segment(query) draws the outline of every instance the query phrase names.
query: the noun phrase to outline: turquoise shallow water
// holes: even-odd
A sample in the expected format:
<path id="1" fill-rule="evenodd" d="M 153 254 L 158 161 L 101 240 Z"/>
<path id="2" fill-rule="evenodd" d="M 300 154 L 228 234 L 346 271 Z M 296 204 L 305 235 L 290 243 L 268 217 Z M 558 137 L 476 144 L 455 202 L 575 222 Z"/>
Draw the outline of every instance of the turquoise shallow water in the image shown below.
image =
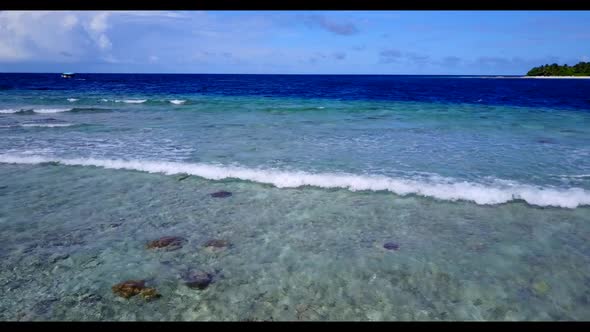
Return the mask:
<path id="1" fill-rule="evenodd" d="M 192 176 L 179 182 L 181 177 L 87 167 L 51 165 L 5 165 L 0 166 L 3 184 L 0 190 L 1 256 L 1 318 L 9 320 L 556 320 L 586 320 L 590 314 L 589 264 L 590 209 L 533 208 L 522 202 L 490 207 L 467 202 L 450 202 L 418 197 L 401 197 L 385 193 L 359 192 L 313 188 L 282 189 L 244 181 L 211 181 Z M 136 297 L 128 300 L 113 296 L 110 286 L 127 279 L 145 279 L 163 295 L 150 303 Z M 219 270 L 219 279 L 202 292 L 185 286 L 181 275 L 190 269 Z M 188 240 L 180 250 L 156 252 L 145 249 L 146 242 L 164 236 L 183 236 Z M 228 239 L 234 246 L 221 252 L 210 252 L 202 245 L 211 238 Z M 209 197 L 209 193 L 228 189 L 234 195 L 225 199 Z M 381 246 L 390 240 L 399 244 L 399 250 L 387 251 Z"/>
<path id="2" fill-rule="evenodd" d="M 175 163 L 157 169 L 169 173 L 180 172 L 181 165 L 219 167 L 206 173 L 194 169 L 182 171 L 212 179 L 231 175 L 244 180 L 266 181 L 278 186 L 308 185 L 349 188 L 353 190 L 388 190 L 398 194 L 416 194 L 443 199 L 464 199 L 483 204 L 496 204 L 521 199 L 538 206 L 573 207 L 590 204 L 590 184 L 588 112 L 506 106 L 409 102 L 347 101 L 320 99 L 238 97 L 174 96 L 185 104 L 150 103 L 150 100 L 167 100 L 162 96 L 143 96 L 122 100 L 142 103 L 117 103 L 115 97 L 107 96 L 106 101 L 91 99 L 81 106 L 64 98 L 61 103 L 5 108 L 0 123 L 0 133 L 6 142 L 0 149 L 0 161 L 8 162 L 63 161 L 92 158 L 95 162 L 85 161 L 72 163 L 112 167 L 111 160 L 134 162 L 133 169 L 148 170 L 163 162 Z M 230 166 L 260 173 L 255 177 L 222 169 Z M 316 179 L 303 178 L 298 172 L 318 175 Z"/>
<path id="3" fill-rule="evenodd" d="M 300 89 L 283 83 L 279 93 L 262 83 L 255 89 L 269 94 L 158 91 L 156 82 L 133 90 L 128 79 L 113 80 L 107 88 L 59 88 L 62 81 L 33 89 L 0 87 L 0 289 L 0 318 L 4 320 L 587 320 L 590 316 L 590 137 L 590 115 L 582 97 L 560 103 L 556 99 L 540 100 L 535 89 L 515 102 L 496 102 L 504 95 L 516 96 L 507 80 L 489 83 L 494 87 L 492 96 L 456 93 L 448 86 L 449 100 L 422 98 L 351 98 L 342 87 L 342 98 L 334 98 L 332 89 L 291 92 Z M 128 279 L 143 279 L 162 296 L 149 302 L 138 296 L 126 299 L 114 295 L 110 287 Z M 166 236 L 184 237 L 182 248 L 172 251 L 146 249 L 146 242 Z M 203 291 L 185 286 L 186 275 L 196 270 L 212 273 L 214 281 Z M 229 240 L 231 247 L 214 251 L 204 245 L 211 239 Z M 233 195 L 218 199 L 209 195 L 222 190 Z"/>

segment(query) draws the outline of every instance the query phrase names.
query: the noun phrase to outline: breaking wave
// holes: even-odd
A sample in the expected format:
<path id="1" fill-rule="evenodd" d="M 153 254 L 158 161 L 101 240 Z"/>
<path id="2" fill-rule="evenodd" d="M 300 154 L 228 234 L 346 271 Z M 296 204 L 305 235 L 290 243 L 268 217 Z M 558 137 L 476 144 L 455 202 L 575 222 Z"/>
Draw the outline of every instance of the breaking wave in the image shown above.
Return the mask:
<path id="1" fill-rule="evenodd" d="M 50 158 L 41 156 L 0 155 L 0 163 L 37 164 L 49 162 L 75 166 L 92 166 L 113 169 L 122 169 L 167 174 L 189 174 L 212 180 L 219 180 L 231 178 L 273 185 L 279 188 L 294 188 L 308 186 L 324 188 L 341 188 L 353 191 L 388 191 L 402 196 L 415 195 L 450 201 L 469 201 L 482 205 L 490 205 L 522 200 L 531 205 L 549 207 L 575 208 L 579 206 L 590 205 L 590 192 L 580 188 L 547 188 L 524 184 L 508 184 L 501 181 L 497 184 L 491 185 L 455 180 L 435 176 L 429 179 L 395 178 L 383 176 L 359 175 L 340 173 L 311 173 L 300 171 L 286 171 L 257 169 L 196 163 L 167 162 L 136 160 L 116 160 L 87 158 L 69 159 Z"/>

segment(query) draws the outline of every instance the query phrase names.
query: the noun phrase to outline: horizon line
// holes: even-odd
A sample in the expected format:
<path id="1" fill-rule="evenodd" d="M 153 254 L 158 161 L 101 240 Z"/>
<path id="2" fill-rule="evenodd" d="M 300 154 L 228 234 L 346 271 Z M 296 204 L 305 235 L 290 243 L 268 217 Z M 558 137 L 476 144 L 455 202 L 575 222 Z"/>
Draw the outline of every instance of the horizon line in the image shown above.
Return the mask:
<path id="1" fill-rule="evenodd" d="M 67 73 L 80 74 L 108 74 L 106 75 L 115 74 L 154 75 L 160 74 L 165 75 L 296 75 L 319 76 L 526 76 L 526 74 L 365 74 L 367 73 L 359 74 L 346 73 L 342 74 L 320 74 L 298 73 L 186 73 L 164 72 L 69 72 Z M 0 74 L 53 74 L 60 75 L 67 72 L 0 72 Z"/>

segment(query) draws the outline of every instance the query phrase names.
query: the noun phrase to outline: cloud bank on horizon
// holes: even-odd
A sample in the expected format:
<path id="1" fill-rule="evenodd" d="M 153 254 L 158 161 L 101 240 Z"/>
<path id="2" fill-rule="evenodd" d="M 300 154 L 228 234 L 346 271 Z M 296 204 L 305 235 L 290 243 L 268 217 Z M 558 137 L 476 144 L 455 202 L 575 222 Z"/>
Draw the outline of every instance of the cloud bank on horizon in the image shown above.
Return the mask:
<path id="1" fill-rule="evenodd" d="M 572 64 L 590 60 L 590 11 L 562 12 L 548 11 L 514 12 L 432 11 L 371 12 L 355 11 L 222 11 L 25 11 L 1 11 L 0 16 L 0 71 L 5 72 L 164 72 L 168 73 L 343 74 L 524 74 L 532 67 L 547 63 Z"/>

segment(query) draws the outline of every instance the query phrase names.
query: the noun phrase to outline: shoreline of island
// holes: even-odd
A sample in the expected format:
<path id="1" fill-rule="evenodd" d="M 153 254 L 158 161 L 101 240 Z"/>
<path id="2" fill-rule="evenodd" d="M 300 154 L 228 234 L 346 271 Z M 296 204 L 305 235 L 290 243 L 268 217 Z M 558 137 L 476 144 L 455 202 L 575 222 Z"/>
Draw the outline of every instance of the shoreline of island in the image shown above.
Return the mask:
<path id="1" fill-rule="evenodd" d="M 590 79 L 590 76 L 522 76 L 518 78 L 520 78 L 542 79 Z"/>
<path id="2" fill-rule="evenodd" d="M 501 76 L 458 76 L 458 78 L 468 78 L 489 79 L 590 79 L 590 76 L 503 76 L 499 75 Z"/>

